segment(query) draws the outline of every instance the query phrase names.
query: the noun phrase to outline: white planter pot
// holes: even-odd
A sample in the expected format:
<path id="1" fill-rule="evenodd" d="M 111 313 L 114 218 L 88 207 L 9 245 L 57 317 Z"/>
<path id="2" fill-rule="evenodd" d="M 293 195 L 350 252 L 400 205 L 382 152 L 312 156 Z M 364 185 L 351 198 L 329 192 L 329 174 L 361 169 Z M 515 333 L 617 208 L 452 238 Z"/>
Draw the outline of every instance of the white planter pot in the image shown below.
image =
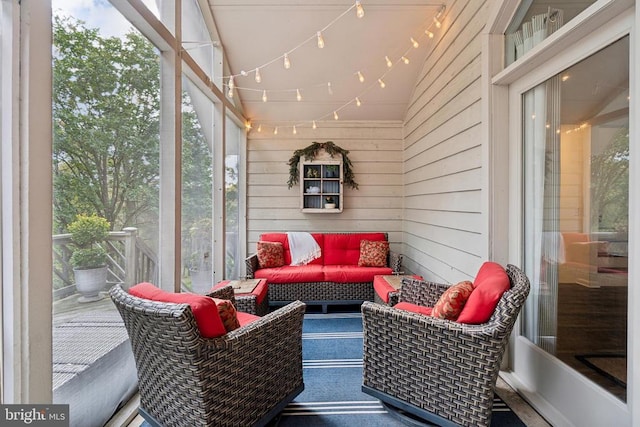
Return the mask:
<path id="1" fill-rule="evenodd" d="M 108 271 L 106 266 L 102 267 L 90 269 L 80 269 L 74 268 L 74 273 L 77 291 L 82 295 L 78 299 L 79 302 L 90 302 L 99 300 L 103 297 L 99 293 L 105 289 L 107 284 L 107 275 Z"/>
<path id="2" fill-rule="evenodd" d="M 335 209 L 336 206 L 335 203 L 325 203 L 324 208 L 327 209 Z"/>
<path id="3" fill-rule="evenodd" d="M 190 270 L 190 274 L 192 282 L 192 291 L 195 293 L 204 294 L 211 290 L 213 286 L 213 275 L 212 270 Z"/>

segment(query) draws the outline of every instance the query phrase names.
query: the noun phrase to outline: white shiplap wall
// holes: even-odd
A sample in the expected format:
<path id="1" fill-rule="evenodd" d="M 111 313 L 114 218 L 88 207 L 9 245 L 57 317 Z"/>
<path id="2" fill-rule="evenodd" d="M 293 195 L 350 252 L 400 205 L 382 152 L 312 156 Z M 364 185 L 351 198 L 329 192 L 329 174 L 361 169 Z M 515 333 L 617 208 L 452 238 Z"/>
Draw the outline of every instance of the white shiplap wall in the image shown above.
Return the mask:
<path id="1" fill-rule="evenodd" d="M 314 232 L 354 232 L 377 231 L 389 233 L 392 250 L 397 251 L 401 248 L 402 236 L 402 215 L 403 209 L 402 166 L 403 126 L 401 122 L 328 122 L 319 124 L 318 129 L 299 129 L 297 134 L 281 132 L 276 136 L 271 132 L 252 131 L 248 136 L 247 153 L 247 180 L 248 184 L 247 205 L 247 254 L 254 253 L 259 235 L 266 232 L 307 231 Z M 289 168 L 288 161 L 295 150 L 303 148 L 314 142 L 332 141 L 349 152 L 359 190 L 345 187 L 343 212 L 338 214 L 313 214 L 300 212 L 300 190 L 298 185 L 288 189 L 287 184 Z"/>
<path id="2" fill-rule="evenodd" d="M 486 192 L 482 141 L 481 80 L 481 36 L 487 17 L 487 3 L 482 1 L 456 0 L 447 7 L 441 37 L 426 60 L 406 115 L 404 130 L 404 245 L 402 251 L 405 257 L 404 263 L 407 269 L 422 275 L 429 280 L 452 283 L 462 280 L 473 279 L 480 265 L 486 258 L 488 237 L 484 234 L 487 213 L 482 211 Z"/>

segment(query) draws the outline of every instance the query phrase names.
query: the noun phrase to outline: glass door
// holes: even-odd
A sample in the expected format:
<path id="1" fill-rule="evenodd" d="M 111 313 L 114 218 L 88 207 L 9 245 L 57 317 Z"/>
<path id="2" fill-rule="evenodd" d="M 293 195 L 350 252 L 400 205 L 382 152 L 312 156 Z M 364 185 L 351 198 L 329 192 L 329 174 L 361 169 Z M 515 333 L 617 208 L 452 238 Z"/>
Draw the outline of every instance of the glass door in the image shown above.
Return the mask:
<path id="1" fill-rule="evenodd" d="M 522 127 L 523 264 L 533 287 L 522 316 L 524 340 L 520 339 L 514 368 L 542 398 L 553 403 L 558 411 L 574 423 L 591 412 L 584 408 L 597 408 L 609 417 L 623 414 L 627 395 L 627 338 L 629 238 L 629 41 L 628 35 L 519 95 Z"/>

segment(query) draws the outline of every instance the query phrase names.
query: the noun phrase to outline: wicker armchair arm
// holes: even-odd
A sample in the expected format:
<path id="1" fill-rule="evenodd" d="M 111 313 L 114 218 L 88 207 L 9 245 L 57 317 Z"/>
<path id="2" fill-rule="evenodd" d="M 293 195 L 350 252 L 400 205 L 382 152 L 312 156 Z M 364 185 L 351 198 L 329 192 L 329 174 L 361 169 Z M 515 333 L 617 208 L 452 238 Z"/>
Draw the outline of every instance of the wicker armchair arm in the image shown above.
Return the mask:
<path id="1" fill-rule="evenodd" d="M 226 300 L 230 300 L 236 308 L 236 301 L 234 295 L 233 287 L 229 284 L 218 289 L 213 290 L 207 294 L 209 297 Z"/>
<path id="2" fill-rule="evenodd" d="M 402 286 L 400 291 L 399 302 L 407 302 L 426 307 L 433 307 L 443 293 L 448 289 L 449 285 L 416 279 L 409 277 L 402 278 Z"/>
<path id="3" fill-rule="evenodd" d="M 389 267 L 392 268 L 393 272 L 397 274 L 403 274 L 402 266 L 403 256 L 404 255 L 391 251 L 389 253 Z"/>
<path id="4" fill-rule="evenodd" d="M 257 253 L 254 253 L 245 259 L 246 271 L 246 279 L 250 279 L 254 278 L 255 270 L 256 272 L 259 268 L 259 263 Z"/>

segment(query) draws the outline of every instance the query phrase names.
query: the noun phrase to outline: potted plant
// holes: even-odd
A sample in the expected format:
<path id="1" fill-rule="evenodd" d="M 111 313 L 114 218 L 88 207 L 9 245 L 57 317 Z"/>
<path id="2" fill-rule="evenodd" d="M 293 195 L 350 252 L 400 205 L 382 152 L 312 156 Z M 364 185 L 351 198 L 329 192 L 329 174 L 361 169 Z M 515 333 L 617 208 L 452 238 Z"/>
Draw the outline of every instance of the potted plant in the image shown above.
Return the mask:
<path id="1" fill-rule="evenodd" d="M 192 292 L 204 293 L 212 288 L 213 284 L 213 268 L 211 255 L 212 239 L 212 221 L 208 218 L 203 218 L 194 222 L 189 230 L 190 250 L 190 254 L 187 261 L 187 266 L 191 278 Z"/>
<path id="2" fill-rule="evenodd" d="M 100 291 L 105 289 L 107 282 L 107 253 L 102 245 L 109 235 L 110 224 L 105 218 L 95 215 L 86 215 L 80 214 L 68 227 L 74 249 L 70 261 L 73 267 L 76 287 L 81 296 L 77 301 L 82 302 L 88 302 L 100 300 Z"/>
<path id="3" fill-rule="evenodd" d="M 336 205 L 333 197 L 331 196 L 327 196 L 326 198 L 325 196 L 325 201 L 324 208 L 327 209 L 335 209 L 336 207 Z"/>
<path id="4" fill-rule="evenodd" d="M 338 165 L 326 165 L 325 168 L 325 177 L 328 178 L 334 178 L 339 177 L 339 169 Z"/>

